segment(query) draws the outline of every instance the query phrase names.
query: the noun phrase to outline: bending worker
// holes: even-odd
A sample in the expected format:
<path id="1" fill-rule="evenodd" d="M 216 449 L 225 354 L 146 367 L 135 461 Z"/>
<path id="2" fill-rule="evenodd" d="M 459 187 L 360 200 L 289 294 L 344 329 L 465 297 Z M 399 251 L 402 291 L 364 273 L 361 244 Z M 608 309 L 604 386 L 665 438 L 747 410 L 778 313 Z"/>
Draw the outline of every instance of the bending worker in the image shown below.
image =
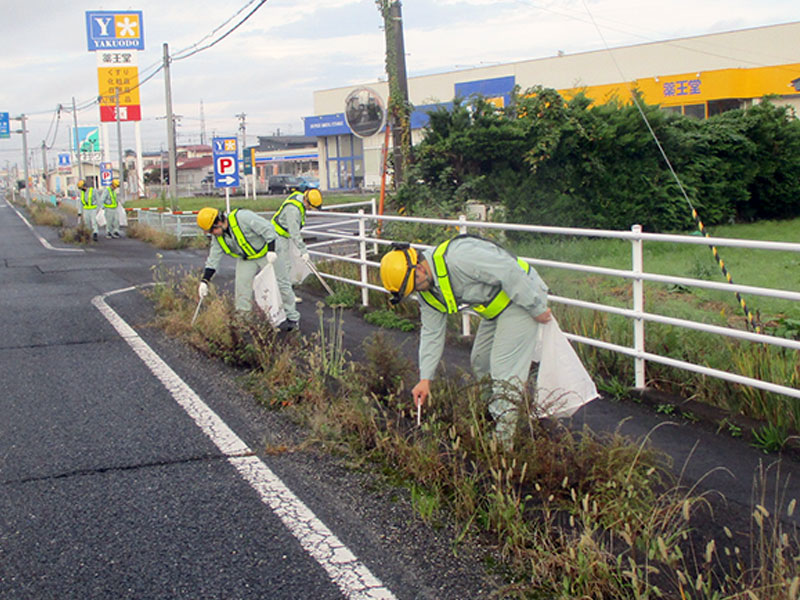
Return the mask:
<path id="1" fill-rule="evenodd" d="M 310 258 L 307 248 L 302 238 L 301 230 L 305 223 L 306 209 L 319 209 L 323 202 L 322 195 L 318 189 L 308 189 L 303 192 L 294 190 L 282 204 L 271 220 L 278 237 L 276 247 L 278 256 L 275 266 L 276 277 L 287 318 L 286 324 L 282 329 L 289 331 L 298 328 L 300 315 L 296 307 L 296 300 L 290 275 L 291 267 L 291 243 L 296 245 L 304 261 L 309 262 Z"/>
<path id="2" fill-rule="evenodd" d="M 119 179 L 113 179 L 110 186 L 102 190 L 100 201 L 103 207 L 106 224 L 106 238 L 120 238 L 119 220 L 117 210 L 118 205 L 117 196 L 117 190 L 119 187 Z"/>
<path id="3" fill-rule="evenodd" d="M 488 409 L 495 421 L 497 438 L 506 448 L 510 447 L 516 426 L 518 410 L 513 391 L 522 388 L 527 382 L 540 323 L 547 323 L 552 316 L 547 304 L 547 286 L 532 267 L 492 241 L 469 235 L 461 235 L 439 245 L 435 249 L 419 252 L 405 244 L 399 245 L 382 258 L 380 272 L 383 286 L 393 294 L 392 302 L 397 303 L 413 292 L 417 292 L 422 324 L 419 349 L 420 380 L 411 391 L 417 405 L 424 403 L 430 394 L 430 384 L 443 353 L 448 315 L 458 312 L 459 308 L 470 308 L 482 317 L 471 351 L 471 366 L 478 380 L 489 374 L 494 385 Z"/>
<path id="4" fill-rule="evenodd" d="M 80 199 L 79 218 L 82 218 L 85 227 L 92 231 L 92 240 L 98 241 L 98 228 L 96 218 L 98 208 L 94 196 L 94 187 L 87 187 L 85 180 L 82 179 L 78 181 L 77 186 L 80 191 Z"/>
<path id="5" fill-rule="evenodd" d="M 253 281 L 259 270 L 276 259 L 274 248 L 276 235 L 272 224 L 252 211 L 244 209 L 233 209 L 228 216 L 214 208 L 206 207 L 198 212 L 197 223 L 200 228 L 213 236 L 203 274 L 198 289 L 198 295 L 201 300 L 208 294 L 208 284 L 216 271 L 223 256 L 227 254 L 236 258 L 235 283 L 235 309 L 242 313 L 248 313 L 252 310 L 253 296 Z"/>

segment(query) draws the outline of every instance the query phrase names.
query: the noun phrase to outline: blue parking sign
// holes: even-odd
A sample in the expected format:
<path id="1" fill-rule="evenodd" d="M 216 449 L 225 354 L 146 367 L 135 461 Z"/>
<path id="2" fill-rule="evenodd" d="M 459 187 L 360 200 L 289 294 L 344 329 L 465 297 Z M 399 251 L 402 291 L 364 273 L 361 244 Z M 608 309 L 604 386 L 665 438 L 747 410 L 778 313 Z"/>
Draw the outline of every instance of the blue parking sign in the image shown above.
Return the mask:
<path id="1" fill-rule="evenodd" d="M 0 138 L 10 138 L 9 112 L 0 112 Z"/>
<path id="2" fill-rule="evenodd" d="M 238 187 L 240 185 L 239 178 L 239 173 L 237 145 L 237 138 L 222 138 L 214 137 L 212 143 L 214 170 L 214 179 L 215 187 L 222 188 Z"/>

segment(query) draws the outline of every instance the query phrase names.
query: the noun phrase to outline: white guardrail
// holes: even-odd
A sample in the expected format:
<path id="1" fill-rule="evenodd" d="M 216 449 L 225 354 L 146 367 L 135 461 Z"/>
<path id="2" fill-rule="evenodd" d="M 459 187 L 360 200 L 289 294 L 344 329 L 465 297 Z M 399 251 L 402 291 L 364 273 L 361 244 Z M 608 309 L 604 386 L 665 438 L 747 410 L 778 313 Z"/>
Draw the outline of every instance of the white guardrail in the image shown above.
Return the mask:
<path id="1" fill-rule="evenodd" d="M 645 348 L 645 323 L 658 323 L 800 351 L 800 341 L 644 312 L 644 281 L 775 298 L 800 302 L 800 292 L 648 273 L 644 269 L 643 246 L 645 242 L 652 242 L 742 248 L 800 253 L 800 244 L 698 236 L 645 233 L 636 224 L 630 232 L 475 221 L 469 221 L 462 215 L 456 220 L 384 215 L 377 216 L 375 198 L 368 201 L 324 207 L 323 211 L 308 211 L 305 231 L 323 240 L 308 245 L 311 254 L 329 260 L 360 264 L 360 275 L 358 280 L 322 273 L 328 279 L 361 287 L 361 303 L 368 306 L 368 290 L 385 292 L 384 288 L 368 283 L 368 269 L 379 269 L 380 263 L 368 258 L 368 254 L 377 255 L 379 245 L 390 245 L 393 241 L 374 237 L 372 232 L 380 220 L 420 223 L 458 229 L 460 233 L 490 229 L 578 237 L 605 238 L 627 240 L 632 244 L 631 270 L 614 269 L 521 256 L 531 265 L 623 278 L 631 282 L 632 308 L 623 308 L 554 295 L 548 296 L 551 302 L 623 316 L 632 322 L 633 345 L 629 347 L 564 332 L 571 341 L 616 352 L 634 358 L 635 388 L 645 388 L 646 361 L 653 362 L 800 399 L 800 390 L 794 388 L 647 352 Z M 138 217 L 141 222 L 171 230 L 178 236 L 198 234 L 193 213 L 163 213 L 140 211 Z M 462 331 L 465 336 L 470 334 L 470 320 L 468 314 L 462 314 Z M 369 213 L 361 208 L 355 213 L 342 210 L 369 206 Z M 418 249 L 429 249 L 429 245 L 411 244 Z M 270 217 L 272 213 L 261 213 Z"/>

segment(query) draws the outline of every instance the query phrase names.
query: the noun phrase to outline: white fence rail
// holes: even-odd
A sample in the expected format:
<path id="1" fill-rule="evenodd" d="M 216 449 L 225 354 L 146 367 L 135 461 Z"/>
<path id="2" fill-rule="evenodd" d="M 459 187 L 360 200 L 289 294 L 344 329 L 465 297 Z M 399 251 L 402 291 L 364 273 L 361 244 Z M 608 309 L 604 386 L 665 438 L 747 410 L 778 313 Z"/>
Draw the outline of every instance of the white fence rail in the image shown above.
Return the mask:
<path id="1" fill-rule="evenodd" d="M 623 308 L 554 295 L 548 296 L 551 302 L 619 315 L 632 321 L 633 346 L 624 346 L 564 332 L 570 340 L 630 356 L 634 359 L 635 387 L 645 388 L 647 362 L 657 363 L 800 399 L 799 389 L 659 355 L 645 350 L 645 323 L 652 322 L 800 351 L 800 342 L 784 338 L 644 312 L 644 282 L 654 282 L 781 299 L 800 302 L 800 292 L 649 273 L 644 270 L 643 246 L 645 242 L 652 242 L 742 248 L 800 253 L 800 244 L 697 236 L 644 233 L 639 226 L 634 226 L 631 232 L 467 221 L 463 216 L 456 220 L 432 219 L 397 216 L 380 216 L 381 221 L 414 222 L 458 229 L 461 233 L 491 229 L 577 237 L 610 238 L 630 241 L 632 250 L 631 270 L 613 269 L 520 256 L 532 265 L 624 278 L 631 282 L 632 307 Z M 388 245 L 392 241 L 368 236 L 365 232 L 375 226 L 378 218 L 361 210 L 356 217 L 349 213 L 331 212 L 327 214 L 359 223 L 359 233 L 344 237 L 339 233 L 317 229 L 314 234 L 326 240 L 309 245 L 313 254 L 326 259 L 342 261 L 361 265 L 360 280 L 354 280 L 338 276 L 325 275 L 333 280 L 362 287 L 362 304 L 368 304 L 367 290 L 385 291 L 382 287 L 370 284 L 367 278 L 367 268 L 379 269 L 379 263 L 366 257 L 368 247 L 374 252 L 378 245 Z M 358 245 L 358 250 L 349 256 L 341 256 L 323 251 L 323 247 L 344 241 Z M 469 334 L 469 320 L 465 315 L 462 321 L 464 334 Z M 424 249 L 432 246 L 412 244 L 416 249 Z"/>
<path id="2" fill-rule="evenodd" d="M 311 211 L 307 214 L 308 222 L 304 231 L 320 240 L 308 244 L 311 254 L 324 259 L 360 265 L 359 280 L 323 273 L 325 278 L 360 287 L 362 305 L 368 306 L 368 290 L 386 293 L 383 287 L 368 283 L 368 270 L 380 268 L 379 262 L 368 257 L 377 254 L 378 246 L 391 244 L 392 240 L 377 238 L 372 233 L 380 221 L 412 222 L 458 229 L 459 233 L 476 232 L 489 229 L 575 237 L 604 238 L 626 240 L 631 243 L 631 269 L 614 269 L 520 256 L 532 265 L 621 278 L 631 282 L 631 308 L 624 308 L 555 295 L 549 295 L 550 302 L 622 316 L 631 322 L 633 346 L 626 346 L 564 332 L 572 342 L 585 344 L 629 356 L 634 360 L 635 388 L 644 388 L 646 381 L 646 362 L 653 362 L 800 399 L 798 389 L 648 352 L 645 347 L 645 323 L 656 323 L 800 351 L 800 342 L 774 336 L 644 312 L 644 282 L 651 282 L 766 297 L 800 302 L 800 292 L 658 274 L 645 271 L 643 249 L 645 243 L 651 242 L 739 248 L 800 253 L 800 244 L 711 237 L 646 233 L 637 225 L 630 231 L 601 230 L 471 221 L 462 216 L 455 220 L 383 215 L 376 215 L 375 199 L 367 201 L 326 207 L 322 212 Z M 197 235 L 197 229 L 192 214 L 147 213 L 141 210 L 138 219 L 175 231 L 177 235 Z M 468 336 L 470 325 L 469 317 L 465 314 L 462 319 L 462 332 Z M 418 249 L 432 248 L 421 244 L 411 244 Z M 359 207 L 357 213 L 343 211 Z"/>

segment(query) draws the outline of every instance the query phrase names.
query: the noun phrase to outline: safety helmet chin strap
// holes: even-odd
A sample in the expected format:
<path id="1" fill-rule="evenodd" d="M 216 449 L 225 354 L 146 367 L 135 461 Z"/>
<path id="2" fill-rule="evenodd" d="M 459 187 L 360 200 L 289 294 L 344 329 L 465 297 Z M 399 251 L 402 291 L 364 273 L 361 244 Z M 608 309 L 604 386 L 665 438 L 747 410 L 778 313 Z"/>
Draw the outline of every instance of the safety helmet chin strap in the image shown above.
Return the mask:
<path id="1" fill-rule="evenodd" d="M 415 271 L 418 265 L 413 263 L 410 254 L 408 250 L 410 246 L 407 242 L 405 243 L 393 243 L 392 248 L 396 250 L 402 251 L 406 259 L 407 269 L 401 285 L 397 291 L 393 292 L 390 301 L 391 305 L 398 305 L 403 299 L 405 297 L 403 293 L 408 283 L 409 279 Z"/>

